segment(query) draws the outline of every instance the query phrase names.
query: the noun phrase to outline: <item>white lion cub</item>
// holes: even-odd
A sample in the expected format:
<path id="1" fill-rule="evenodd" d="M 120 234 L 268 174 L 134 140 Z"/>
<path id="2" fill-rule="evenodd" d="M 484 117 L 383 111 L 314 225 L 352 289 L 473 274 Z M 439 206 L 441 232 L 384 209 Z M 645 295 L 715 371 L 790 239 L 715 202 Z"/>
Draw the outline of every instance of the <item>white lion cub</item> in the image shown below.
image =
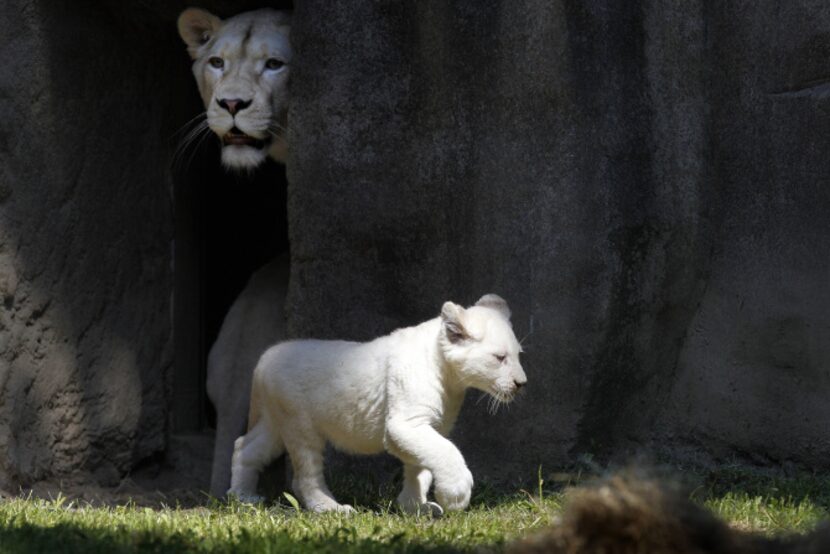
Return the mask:
<path id="1" fill-rule="evenodd" d="M 258 472 L 275 457 L 288 452 L 294 469 L 293 488 L 305 508 L 315 511 L 350 511 L 352 507 L 337 503 L 323 478 L 323 450 L 327 440 L 340 449 L 353 453 L 374 454 L 386 450 L 404 462 L 404 487 L 396 500 L 403 511 L 441 513 L 445 510 L 461 510 L 468 506 L 474 481 L 459 450 L 446 438 L 456 419 L 467 388 L 472 387 L 490 394 L 499 402 L 510 402 L 527 379 L 519 360 L 521 348 L 511 328 L 508 304 L 497 295 L 489 294 L 467 309 L 451 302 L 444 303 L 440 316 L 413 327 L 404 328 L 366 343 L 314 340 L 287 341 L 272 347 L 263 354 L 254 371 L 248 433 L 236 440 L 232 463 L 231 494 L 248 501 L 255 500 Z M 427 493 L 434 480 L 436 503 L 427 501 Z"/>

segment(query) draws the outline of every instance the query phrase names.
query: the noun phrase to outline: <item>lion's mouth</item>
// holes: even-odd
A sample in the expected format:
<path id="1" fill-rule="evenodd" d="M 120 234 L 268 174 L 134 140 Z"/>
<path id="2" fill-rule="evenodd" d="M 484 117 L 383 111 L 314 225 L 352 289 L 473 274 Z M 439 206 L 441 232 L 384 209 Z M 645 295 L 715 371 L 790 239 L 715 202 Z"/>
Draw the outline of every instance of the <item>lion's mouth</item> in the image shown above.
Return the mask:
<path id="1" fill-rule="evenodd" d="M 222 137 L 223 145 L 227 146 L 228 145 L 249 146 L 258 149 L 263 149 L 266 145 L 268 141 L 250 136 L 235 127 L 234 127 Z"/>

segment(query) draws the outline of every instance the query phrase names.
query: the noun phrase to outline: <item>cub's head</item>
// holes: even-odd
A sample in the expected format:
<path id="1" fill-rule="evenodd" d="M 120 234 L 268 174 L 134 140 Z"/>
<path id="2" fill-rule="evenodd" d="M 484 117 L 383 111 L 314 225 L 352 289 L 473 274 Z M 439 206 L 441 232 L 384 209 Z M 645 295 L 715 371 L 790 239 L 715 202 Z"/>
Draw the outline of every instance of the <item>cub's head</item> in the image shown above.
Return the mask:
<path id="1" fill-rule="evenodd" d="M 493 409 L 500 403 L 511 401 L 520 387 L 526 383 L 527 379 L 519 360 L 522 349 L 513 332 L 510 320 L 510 310 L 505 300 L 494 294 L 486 294 L 475 305 L 466 309 L 448 301 L 442 306 L 441 319 L 442 327 L 439 342 L 445 358 L 454 368 L 461 384 L 489 393 L 497 401 L 492 405 Z"/>
<path id="2" fill-rule="evenodd" d="M 290 13 L 266 9 L 243 13 L 225 20 L 199 8 L 188 8 L 178 18 L 178 30 L 194 62 L 192 67 L 206 110 L 208 127 L 222 140 L 222 161 L 225 166 L 236 169 L 250 170 L 263 163 L 268 156 L 278 161 L 284 161 L 287 153 L 285 130 L 288 102 L 287 91 L 292 50 L 289 40 Z"/>

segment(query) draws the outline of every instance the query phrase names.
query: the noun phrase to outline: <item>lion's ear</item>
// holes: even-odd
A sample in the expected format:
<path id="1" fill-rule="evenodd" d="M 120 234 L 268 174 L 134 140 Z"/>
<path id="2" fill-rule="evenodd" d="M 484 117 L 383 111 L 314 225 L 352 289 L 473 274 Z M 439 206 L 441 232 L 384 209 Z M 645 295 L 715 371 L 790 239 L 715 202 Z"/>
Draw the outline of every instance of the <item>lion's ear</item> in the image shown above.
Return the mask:
<path id="1" fill-rule="evenodd" d="M 495 294 L 486 294 L 477 301 L 476 305 L 493 309 L 499 312 L 503 317 L 509 321 L 511 316 L 511 312 L 506 300 Z"/>
<path id="2" fill-rule="evenodd" d="M 465 327 L 463 321 L 465 311 L 463 307 L 452 302 L 444 302 L 441 313 L 441 320 L 448 340 L 454 344 L 462 342 L 470 338 L 470 336 Z"/>
<path id="3" fill-rule="evenodd" d="M 198 50 L 203 45 L 208 42 L 215 33 L 221 26 L 222 22 L 220 18 L 203 9 L 197 8 L 188 8 L 181 13 L 178 19 L 178 30 L 181 37 L 187 46 L 188 51 L 194 60 L 197 56 Z"/>

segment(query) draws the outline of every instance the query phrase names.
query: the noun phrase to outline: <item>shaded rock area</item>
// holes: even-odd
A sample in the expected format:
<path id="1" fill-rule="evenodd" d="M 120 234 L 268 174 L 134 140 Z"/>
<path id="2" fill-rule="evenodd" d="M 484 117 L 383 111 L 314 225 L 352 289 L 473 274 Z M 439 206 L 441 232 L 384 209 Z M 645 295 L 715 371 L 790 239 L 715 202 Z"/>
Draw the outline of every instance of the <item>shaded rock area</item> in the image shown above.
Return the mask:
<path id="1" fill-rule="evenodd" d="M 212 499 L 205 491 L 209 482 L 211 461 L 205 454 L 213 449 L 213 436 L 208 433 L 173 434 L 168 442 L 163 456 L 159 455 L 143 461 L 140 465 L 134 468 L 115 484 L 101 484 L 80 473 L 47 477 L 30 485 L 4 491 L 0 490 L 0 498 L 17 495 L 52 500 L 61 497 L 84 505 L 101 506 L 115 506 L 130 503 L 140 506 L 155 508 L 173 507 L 190 508 L 210 504 Z"/>
<path id="2" fill-rule="evenodd" d="M 167 466 L 183 468 L 171 431 L 195 428 L 206 421 L 201 360 L 222 319 L 214 303 L 205 308 L 208 293 L 227 308 L 250 275 L 232 275 L 232 288 L 217 256 L 204 256 L 206 248 L 225 248 L 224 264 L 251 263 L 255 268 L 274 255 L 264 250 L 249 256 L 238 243 L 249 229 L 282 227 L 281 216 L 248 224 L 234 210 L 247 199 L 262 196 L 247 178 L 228 178 L 219 168 L 218 153 L 209 140 L 199 142 L 203 149 L 176 151 L 180 128 L 203 109 L 190 70 L 190 62 L 176 30 L 176 17 L 190 2 L 153 0 L 80 3 L 11 0 L 0 5 L 0 48 L 4 61 L 0 74 L 0 314 L 0 489 L 12 490 L 46 479 L 53 483 L 94 481 L 113 486 L 135 469 L 151 467 L 168 455 Z M 223 17 L 261 5 L 255 1 L 205 1 L 201 4 Z M 228 213 L 205 233 L 208 210 L 223 205 Z M 184 449 L 209 461 L 210 449 Z M 201 472 L 188 472 L 183 482 L 198 473 L 202 489 L 209 481 Z M 275 240 L 257 240 L 272 249 Z"/>
<path id="3" fill-rule="evenodd" d="M 742 2 L 556 1 L 439 3 L 306 1 L 296 5 L 293 34 L 298 60 L 293 74 L 292 155 L 288 168 L 292 271 L 288 318 L 293 335 L 365 339 L 436 315 L 444 299 L 470 303 L 487 291 L 502 294 L 511 304 L 517 336 L 525 338 L 528 391 L 509 411 L 487 417 L 484 404 L 467 403 L 455 434 L 475 473 L 533 475 L 538 464 L 564 464 L 583 454 L 606 457 L 643 449 L 672 457 L 776 463 L 786 461 L 826 469 L 830 458 L 830 352 L 826 338 L 830 323 L 830 190 L 830 7 L 822 0 Z"/>
<path id="4" fill-rule="evenodd" d="M 164 449 L 172 349 L 170 319 L 172 216 L 166 163 L 168 146 L 160 131 L 170 96 L 156 97 L 159 82 L 169 74 L 169 64 L 151 65 L 143 60 L 149 53 L 124 39 L 147 34 L 145 44 L 163 40 L 157 31 L 139 21 L 119 21 L 107 7 L 82 10 L 63 3 L 10 1 L 0 6 L 0 34 L 4 63 L 0 85 L 2 129 L 0 133 L 0 275 L 0 453 L 0 483 L 26 483 L 49 476 L 83 472 L 106 484 L 116 483 L 138 461 Z"/>

